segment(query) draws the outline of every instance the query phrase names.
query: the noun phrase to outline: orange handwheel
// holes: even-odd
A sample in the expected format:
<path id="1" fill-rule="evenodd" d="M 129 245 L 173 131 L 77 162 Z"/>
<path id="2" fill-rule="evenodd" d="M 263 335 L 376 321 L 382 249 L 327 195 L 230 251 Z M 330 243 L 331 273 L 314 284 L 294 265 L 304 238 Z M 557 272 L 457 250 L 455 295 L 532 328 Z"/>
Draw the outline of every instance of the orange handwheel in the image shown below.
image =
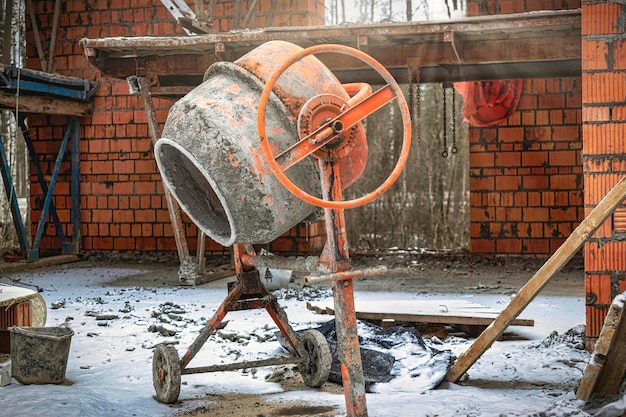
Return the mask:
<path id="1" fill-rule="evenodd" d="M 331 209 L 345 209 L 361 206 L 374 200 L 386 192 L 400 176 L 408 158 L 411 139 L 411 126 L 408 106 L 398 84 L 384 67 L 370 56 L 356 49 L 345 46 L 325 44 L 306 48 L 293 55 L 282 64 L 267 81 L 260 98 L 257 122 L 261 148 L 270 169 L 282 185 L 299 198 L 308 203 L 319 207 Z M 347 92 L 354 97 L 344 103 L 335 103 L 339 113 L 313 128 L 306 131 L 299 130 L 299 141 L 288 149 L 275 156 L 272 151 L 267 137 L 265 122 L 267 104 L 271 93 L 279 77 L 292 65 L 307 56 L 322 53 L 334 53 L 348 55 L 365 63 L 377 72 L 387 84 L 373 93 L 367 84 L 353 84 L 345 87 Z M 328 154 L 328 158 L 341 157 L 342 153 L 336 150 L 349 145 L 341 143 L 351 128 L 365 118 L 392 101 L 397 98 L 403 121 L 403 140 L 400 154 L 393 170 L 383 183 L 374 190 L 358 198 L 351 200 L 326 200 L 312 195 L 304 191 L 292 182 L 285 173 L 287 169 L 310 155 L 319 159 Z M 322 95 L 310 99 L 331 102 L 336 100 L 336 96 Z M 306 105 L 301 108 L 301 115 L 306 109 Z"/>

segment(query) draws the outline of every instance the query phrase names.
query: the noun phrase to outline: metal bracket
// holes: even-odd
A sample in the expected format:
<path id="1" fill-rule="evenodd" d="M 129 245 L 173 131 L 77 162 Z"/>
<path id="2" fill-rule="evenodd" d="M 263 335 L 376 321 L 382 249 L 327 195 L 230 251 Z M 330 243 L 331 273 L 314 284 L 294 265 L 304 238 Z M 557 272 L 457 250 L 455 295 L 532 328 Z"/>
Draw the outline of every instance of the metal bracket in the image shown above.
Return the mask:
<path id="1" fill-rule="evenodd" d="M 458 62 L 463 63 L 464 61 L 463 56 L 462 45 L 460 42 L 459 35 L 452 31 L 446 31 L 443 36 L 444 42 L 449 42 L 451 45 Z"/>
<path id="2" fill-rule="evenodd" d="M 215 57 L 220 61 L 226 61 L 225 55 L 226 53 L 226 48 L 224 43 L 222 42 L 216 42 L 215 44 L 214 51 Z"/>
<path id="3" fill-rule="evenodd" d="M 360 51 L 366 52 L 368 48 L 368 40 L 369 40 L 367 35 L 358 35 L 357 38 L 357 49 L 362 50 Z"/>

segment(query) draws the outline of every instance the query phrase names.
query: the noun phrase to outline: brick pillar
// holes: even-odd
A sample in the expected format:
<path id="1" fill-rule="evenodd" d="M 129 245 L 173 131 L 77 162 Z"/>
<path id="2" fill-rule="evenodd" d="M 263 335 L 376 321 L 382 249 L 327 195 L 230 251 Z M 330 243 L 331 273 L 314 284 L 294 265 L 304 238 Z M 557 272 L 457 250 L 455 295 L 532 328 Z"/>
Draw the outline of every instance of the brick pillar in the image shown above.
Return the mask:
<path id="1" fill-rule="evenodd" d="M 583 140 L 584 200 L 586 213 L 590 212 L 626 172 L 626 41 L 623 37 L 626 26 L 626 6 L 616 2 L 582 1 L 582 76 Z M 614 296 L 626 290 L 626 226 L 623 222 L 614 220 L 623 218 L 626 208 L 620 207 L 598 230 L 585 246 L 586 329 L 587 348 L 592 349 L 601 329 L 609 306 Z"/>

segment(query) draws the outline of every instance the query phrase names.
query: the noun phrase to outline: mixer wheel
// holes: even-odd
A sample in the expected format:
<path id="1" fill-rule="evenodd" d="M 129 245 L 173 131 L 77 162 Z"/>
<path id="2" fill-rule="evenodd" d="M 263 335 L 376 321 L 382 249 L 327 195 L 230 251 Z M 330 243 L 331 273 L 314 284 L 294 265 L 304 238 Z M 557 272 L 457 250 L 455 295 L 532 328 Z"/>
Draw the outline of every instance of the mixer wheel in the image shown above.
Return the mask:
<path id="1" fill-rule="evenodd" d="M 373 58 L 359 50 L 341 45 L 321 44 L 304 49 L 293 55 L 280 66 L 266 82 L 258 104 L 257 126 L 259 137 L 260 150 L 268 166 L 280 183 L 295 196 L 314 206 L 330 209 L 347 209 L 361 206 L 378 198 L 392 186 L 401 174 L 408 159 L 411 140 L 411 120 L 408 106 L 399 85 L 385 67 Z M 278 79 L 290 66 L 308 56 L 321 53 L 336 53 L 350 56 L 366 64 L 378 73 L 386 85 L 370 95 L 371 89 L 362 89 L 365 94 L 357 93 L 353 99 L 354 103 L 343 105 L 339 108 L 339 114 L 328 119 L 319 126 L 312 126 L 299 132 L 300 137 L 313 127 L 313 131 L 301 138 L 288 149 L 278 150 L 276 157 L 268 138 L 265 120 L 267 105 L 272 91 Z M 402 117 L 403 137 L 401 149 L 395 166 L 386 179 L 375 189 L 353 200 L 333 200 L 320 198 L 310 194 L 297 186 L 285 173 L 287 169 L 310 155 L 314 155 L 317 159 L 328 147 L 340 146 L 336 143 L 342 135 L 349 136 L 350 129 L 362 120 L 392 101 L 396 100 Z M 308 118 L 307 113 L 311 108 L 306 103 L 303 107 L 304 113 L 299 115 L 299 123 Z M 320 95 L 320 99 L 335 101 L 327 95 Z M 330 162 L 333 158 L 319 158 Z M 333 178 L 325 178 L 331 183 Z"/>
<path id="2" fill-rule="evenodd" d="M 315 388 L 319 387 L 327 381 L 330 373 L 332 361 L 332 356 L 326 339 L 322 333 L 316 330 L 307 330 L 300 335 L 298 343 L 298 349 L 300 353 L 302 361 L 299 365 L 299 370 L 306 385 Z"/>
<path id="3" fill-rule="evenodd" d="M 155 348 L 153 356 L 153 383 L 156 393 L 156 398 L 160 403 L 171 404 L 177 401 L 180 392 L 181 382 L 181 367 L 176 349 L 172 346 L 163 344 L 159 344 Z"/>

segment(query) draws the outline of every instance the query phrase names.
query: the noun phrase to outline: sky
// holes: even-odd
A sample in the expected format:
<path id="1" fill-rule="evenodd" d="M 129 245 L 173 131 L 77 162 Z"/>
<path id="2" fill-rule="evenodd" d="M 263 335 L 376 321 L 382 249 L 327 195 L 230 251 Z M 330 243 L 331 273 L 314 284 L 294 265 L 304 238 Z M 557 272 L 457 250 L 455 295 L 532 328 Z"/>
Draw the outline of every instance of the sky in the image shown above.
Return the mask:
<path id="1" fill-rule="evenodd" d="M 374 16 L 373 23 L 377 23 L 383 21 L 406 21 L 406 9 L 407 5 L 405 0 L 393 0 L 387 1 L 373 0 L 345 0 L 346 21 L 352 23 L 371 23 L 369 20 L 371 1 L 374 1 Z M 449 18 L 445 0 L 412 0 L 413 21 L 430 20 L 445 20 Z M 326 19 L 328 24 L 341 24 L 343 21 L 341 14 L 341 0 L 326 0 Z M 450 4 L 451 14 L 451 18 L 462 18 L 465 14 L 465 0 L 458 0 L 458 5 L 457 10 L 453 10 L 453 0 L 448 0 Z M 339 19 L 334 19 L 332 10 L 335 6 L 339 12 Z"/>

